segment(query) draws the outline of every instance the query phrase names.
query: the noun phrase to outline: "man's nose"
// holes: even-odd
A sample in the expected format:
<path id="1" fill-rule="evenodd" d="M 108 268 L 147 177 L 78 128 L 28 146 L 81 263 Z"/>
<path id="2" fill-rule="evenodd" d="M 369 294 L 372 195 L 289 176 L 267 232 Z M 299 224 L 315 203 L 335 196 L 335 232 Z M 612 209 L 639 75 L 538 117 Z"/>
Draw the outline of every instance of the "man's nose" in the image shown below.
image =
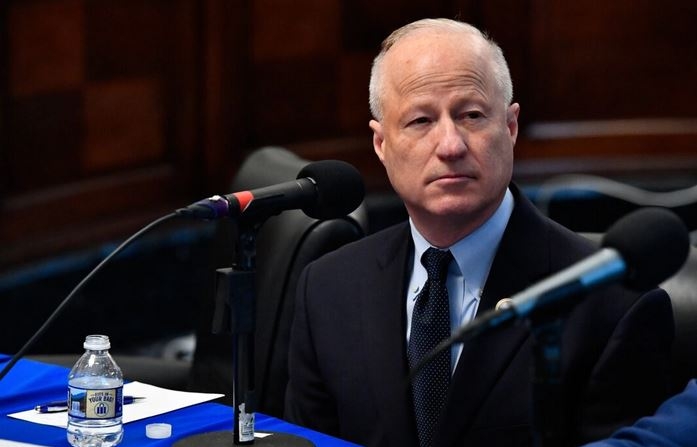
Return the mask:
<path id="1" fill-rule="evenodd" d="M 439 134 L 437 150 L 438 156 L 444 158 L 452 158 L 461 156 L 467 149 L 464 130 L 460 128 L 454 120 L 449 118 L 447 119 L 443 119 L 439 124 Z"/>

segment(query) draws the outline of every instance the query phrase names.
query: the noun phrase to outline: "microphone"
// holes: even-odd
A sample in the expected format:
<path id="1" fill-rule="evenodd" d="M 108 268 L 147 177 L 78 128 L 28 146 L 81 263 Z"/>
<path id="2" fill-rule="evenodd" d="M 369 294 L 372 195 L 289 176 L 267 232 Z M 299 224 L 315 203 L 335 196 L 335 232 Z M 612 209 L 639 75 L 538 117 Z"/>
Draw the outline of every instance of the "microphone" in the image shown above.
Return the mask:
<path id="1" fill-rule="evenodd" d="M 344 216 L 356 209 L 363 199 L 365 191 L 363 180 L 358 170 L 350 164 L 339 160 L 324 160 L 311 163 L 302 168 L 295 180 L 247 191 L 236 192 L 225 196 L 216 195 L 194 203 L 175 212 L 180 215 L 211 220 L 227 217 L 235 218 L 240 217 L 261 220 L 286 210 L 301 209 L 310 217 L 318 219 L 330 219 Z"/>
<path id="2" fill-rule="evenodd" d="M 452 344 L 472 338 L 490 329 L 512 322 L 553 305 L 565 304 L 564 300 L 576 297 L 601 286 L 620 280 L 629 288 L 639 291 L 647 290 L 656 286 L 679 270 L 687 258 L 690 244 L 688 231 L 682 220 L 675 214 L 662 208 L 642 208 L 623 217 L 609 228 L 602 242 L 600 251 L 535 284 L 504 301 L 503 305 L 486 313 L 460 328 L 448 339 L 442 342 L 431 354 L 435 355 Z M 423 361 L 433 357 L 430 353 Z"/>

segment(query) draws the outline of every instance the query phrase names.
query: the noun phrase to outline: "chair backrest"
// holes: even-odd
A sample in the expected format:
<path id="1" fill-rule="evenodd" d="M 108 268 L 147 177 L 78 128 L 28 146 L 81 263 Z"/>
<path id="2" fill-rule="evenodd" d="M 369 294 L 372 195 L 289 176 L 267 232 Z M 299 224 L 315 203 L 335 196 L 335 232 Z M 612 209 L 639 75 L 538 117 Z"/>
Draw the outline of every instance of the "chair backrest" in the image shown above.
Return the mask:
<path id="1" fill-rule="evenodd" d="M 328 252 L 364 236 L 367 231 L 367 216 L 363 203 L 357 210 L 344 218 L 320 221 L 309 217 L 299 210 L 287 211 L 268 219 L 259 230 L 256 241 L 256 278 L 255 379 L 258 412 L 282 417 L 285 392 L 288 379 L 287 362 L 289 337 L 297 281 L 302 270 L 307 264 Z M 212 297 L 201 314 L 205 320 L 199 324 L 190 385 L 191 389 L 226 393 L 228 403 L 232 397 L 232 344 L 230 335 L 220 336 L 211 334 Z M 233 190 L 247 190 L 295 179 L 299 170 L 309 162 L 282 148 L 266 147 L 256 151 L 243 162 L 233 183 Z M 221 220 L 218 240 L 223 241 L 231 237 L 232 227 Z M 232 260 L 231 249 L 225 248 L 220 262 L 227 263 L 217 267 L 229 267 Z"/>
<path id="2" fill-rule="evenodd" d="M 682 391 L 688 379 L 697 377 L 697 247 L 697 185 L 687 186 L 670 178 L 662 178 L 651 190 L 607 178 L 591 175 L 571 174 L 554 177 L 539 185 L 532 198 L 534 202 L 544 214 L 575 231 L 592 233 L 581 233 L 599 243 L 603 233 L 611 224 L 624 215 L 639 208 L 653 206 L 666 208 L 676 213 L 691 231 L 690 236 L 692 243 L 687 261 L 681 270 L 660 285 L 671 297 L 675 323 L 675 338 L 672 348 L 672 363 L 671 367 L 675 391 Z"/>
<path id="3" fill-rule="evenodd" d="M 697 377 L 697 248 L 693 244 L 690 248 L 687 260 L 680 270 L 659 285 L 670 295 L 675 324 L 675 338 L 672 345 L 671 360 L 671 378 L 674 392 L 682 391 L 689 380 Z M 600 233 L 579 233 L 600 245 L 603 235 Z"/>
<path id="4" fill-rule="evenodd" d="M 673 276 L 660 285 L 671 297 L 675 323 L 675 338 L 672 348 L 672 368 L 675 391 L 682 391 L 689 380 L 697 377 L 697 248 L 693 245 L 690 249 L 688 258 L 684 266 Z"/>
<path id="5" fill-rule="evenodd" d="M 567 174 L 552 177 L 537 186 L 528 187 L 528 193 L 535 204 L 545 215 L 575 231 L 603 232 L 614 222 L 624 215 L 639 208 L 652 206 L 668 208 L 681 217 L 690 230 L 697 229 L 697 185 L 685 186 L 684 181 L 677 181 L 669 176 L 652 185 L 652 190 L 604 177 L 584 174 Z"/>

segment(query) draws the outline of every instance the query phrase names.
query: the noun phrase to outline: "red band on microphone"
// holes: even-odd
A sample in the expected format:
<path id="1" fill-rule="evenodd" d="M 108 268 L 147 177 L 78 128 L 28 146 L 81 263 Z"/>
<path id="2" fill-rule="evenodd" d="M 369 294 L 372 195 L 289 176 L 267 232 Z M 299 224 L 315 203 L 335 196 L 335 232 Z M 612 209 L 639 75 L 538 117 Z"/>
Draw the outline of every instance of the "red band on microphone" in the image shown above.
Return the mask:
<path id="1" fill-rule="evenodd" d="M 244 212 L 254 198 L 253 194 L 249 191 L 240 191 L 242 192 L 237 192 L 233 194 L 236 198 L 239 204 L 240 212 Z"/>

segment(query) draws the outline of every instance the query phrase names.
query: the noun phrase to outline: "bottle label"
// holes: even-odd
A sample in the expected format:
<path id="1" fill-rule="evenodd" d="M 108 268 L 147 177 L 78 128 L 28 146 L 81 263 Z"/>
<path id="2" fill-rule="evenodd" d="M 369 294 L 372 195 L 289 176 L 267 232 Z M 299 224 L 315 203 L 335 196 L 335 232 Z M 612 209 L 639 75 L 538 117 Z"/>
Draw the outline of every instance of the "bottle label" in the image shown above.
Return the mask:
<path id="1" fill-rule="evenodd" d="M 68 399 L 68 408 L 69 416 L 76 418 L 87 419 L 109 419 L 122 417 L 122 387 L 106 389 L 85 389 L 73 386 L 69 386 Z"/>
<path id="2" fill-rule="evenodd" d="M 238 414 L 238 424 L 239 442 L 253 442 L 255 433 L 255 413 L 247 413 L 245 410 L 245 404 L 243 403 L 238 406 L 239 411 Z"/>

